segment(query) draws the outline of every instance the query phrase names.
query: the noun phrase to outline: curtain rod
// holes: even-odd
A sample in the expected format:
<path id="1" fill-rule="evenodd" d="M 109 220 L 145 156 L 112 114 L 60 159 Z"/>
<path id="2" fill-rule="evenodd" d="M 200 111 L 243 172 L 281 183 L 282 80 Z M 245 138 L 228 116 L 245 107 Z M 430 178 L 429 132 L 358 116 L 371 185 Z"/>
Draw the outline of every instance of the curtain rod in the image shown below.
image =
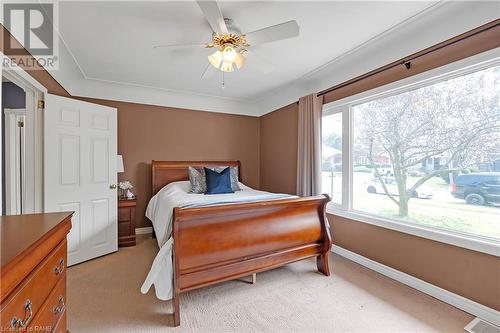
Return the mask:
<path id="1" fill-rule="evenodd" d="M 435 45 L 389 64 L 376 69 L 357 77 L 339 84 L 330 88 L 321 91 L 316 95 L 321 96 L 333 91 L 352 84 L 385 71 L 392 68 L 403 65 L 409 70 L 411 67 L 411 61 L 454 44 L 484 32 L 500 25 L 500 18 L 472 30 Z"/>

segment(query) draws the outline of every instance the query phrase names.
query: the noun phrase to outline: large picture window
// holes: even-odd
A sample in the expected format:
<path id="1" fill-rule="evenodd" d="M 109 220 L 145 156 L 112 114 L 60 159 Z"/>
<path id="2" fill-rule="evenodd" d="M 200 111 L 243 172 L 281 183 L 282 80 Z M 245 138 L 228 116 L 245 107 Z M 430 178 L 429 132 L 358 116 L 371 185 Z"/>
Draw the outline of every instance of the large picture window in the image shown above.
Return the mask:
<path id="1" fill-rule="evenodd" d="M 500 65 L 466 71 L 389 93 L 344 104 L 344 116 L 350 116 L 348 134 L 349 148 L 339 153 L 333 149 L 339 148 L 336 137 L 343 131 L 332 125 L 331 114 L 326 114 L 323 119 L 323 189 L 331 189 L 330 194 L 340 187 L 344 190 L 340 199 L 343 209 L 402 223 L 426 226 L 454 232 L 500 240 Z M 339 168 L 325 162 L 325 151 L 349 157 L 349 170 L 345 170 L 338 175 Z M 350 177 L 349 186 L 342 187 L 342 177 Z"/>

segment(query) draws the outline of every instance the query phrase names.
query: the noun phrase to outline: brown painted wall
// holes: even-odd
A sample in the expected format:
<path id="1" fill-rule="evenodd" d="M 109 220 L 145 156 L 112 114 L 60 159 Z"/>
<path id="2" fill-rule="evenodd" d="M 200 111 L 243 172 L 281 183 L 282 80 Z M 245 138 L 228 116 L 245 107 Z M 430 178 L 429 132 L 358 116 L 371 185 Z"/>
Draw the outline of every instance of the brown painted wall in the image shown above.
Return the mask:
<path id="1" fill-rule="evenodd" d="M 242 165 L 242 180 L 249 186 L 259 188 L 259 118 L 255 117 L 172 108 L 139 104 L 95 99 L 81 98 L 86 101 L 118 108 L 118 153 L 123 155 L 125 172 L 119 175 L 119 180 L 131 180 L 135 187 L 133 191 L 138 197 L 137 201 L 136 220 L 137 227 L 150 226 L 150 222 L 144 217 L 144 212 L 151 195 L 151 160 L 240 160 Z"/>
<path id="2" fill-rule="evenodd" d="M 494 256 L 446 244 L 372 225 L 335 216 L 329 214 L 328 216 L 332 229 L 334 244 L 386 265 L 440 287 L 497 310 L 500 310 L 500 259 Z"/>
<path id="3" fill-rule="evenodd" d="M 297 162 L 298 126 L 298 105 L 294 103 L 280 109 L 260 117 L 260 189 L 268 191 L 296 194 Z"/>
<path id="4" fill-rule="evenodd" d="M 372 225 L 339 217 L 329 214 L 328 216 L 332 229 L 334 244 L 391 267 L 492 308 L 500 310 L 500 259 L 497 257 Z M 293 104 L 261 117 L 261 162 L 261 189 L 272 191 L 294 193 L 296 184 L 297 134 L 297 118 L 298 106 Z"/>

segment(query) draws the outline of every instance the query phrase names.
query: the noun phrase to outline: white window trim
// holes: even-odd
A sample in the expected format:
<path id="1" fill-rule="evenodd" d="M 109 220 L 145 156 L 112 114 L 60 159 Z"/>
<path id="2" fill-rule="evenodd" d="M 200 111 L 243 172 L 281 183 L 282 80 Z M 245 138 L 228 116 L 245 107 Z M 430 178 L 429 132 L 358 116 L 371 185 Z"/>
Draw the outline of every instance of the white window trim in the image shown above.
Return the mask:
<path id="1" fill-rule="evenodd" d="M 361 103 L 425 86 L 432 82 L 449 79 L 500 64 L 499 48 L 497 48 L 417 75 L 330 103 L 324 106 L 323 116 L 339 112 L 343 112 L 343 130 L 342 137 L 343 143 L 342 166 L 343 170 L 342 181 L 342 205 L 330 203 L 327 207 L 327 213 L 365 223 L 441 242 L 500 257 L 500 241 L 490 238 L 416 223 L 402 222 L 380 216 L 353 210 L 353 201 L 352 180 L 353 176 L 352 157 L 352 118 L 351 107 Z"/>
<path id="2" fill-rule="evenodd" d="M 349 219 L 357 221 L 416 236 L 437 241 L 448 244 L 480 252 L 500 257 L 500 242 L 495 240 L 475 235 L 462 233 L 450 230 L 443 229 L 421 224 L 402 222 L 369 214 L 364 212 L 343 210 L 329 204 L 326 209 L 327 213 Z"/>

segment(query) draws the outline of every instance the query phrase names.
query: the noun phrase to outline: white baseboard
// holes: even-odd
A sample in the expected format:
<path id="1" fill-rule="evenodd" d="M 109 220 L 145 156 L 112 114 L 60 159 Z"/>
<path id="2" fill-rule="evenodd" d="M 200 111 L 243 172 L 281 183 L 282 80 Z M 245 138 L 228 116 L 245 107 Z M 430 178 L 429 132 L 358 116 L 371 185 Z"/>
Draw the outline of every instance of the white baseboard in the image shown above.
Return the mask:
<path id="1" fill-rule="evenodd" d="M 337 254 L 386 276 L 402 283 L 418 290 L 462 310 L 492 323 L 500 326 L 500 312 L 488 307 L 456 294 L 414 277 L 385 265 L 372 260 L 333 244 L 332 251 Z"/>
<path id="2" fill-rule="evenodd" d="M 136 228 L 135 231 L 136 235 L 147 234 L 151 234 L 153 230 L 152 227 L 144 227 L 140 228 Z"/>

